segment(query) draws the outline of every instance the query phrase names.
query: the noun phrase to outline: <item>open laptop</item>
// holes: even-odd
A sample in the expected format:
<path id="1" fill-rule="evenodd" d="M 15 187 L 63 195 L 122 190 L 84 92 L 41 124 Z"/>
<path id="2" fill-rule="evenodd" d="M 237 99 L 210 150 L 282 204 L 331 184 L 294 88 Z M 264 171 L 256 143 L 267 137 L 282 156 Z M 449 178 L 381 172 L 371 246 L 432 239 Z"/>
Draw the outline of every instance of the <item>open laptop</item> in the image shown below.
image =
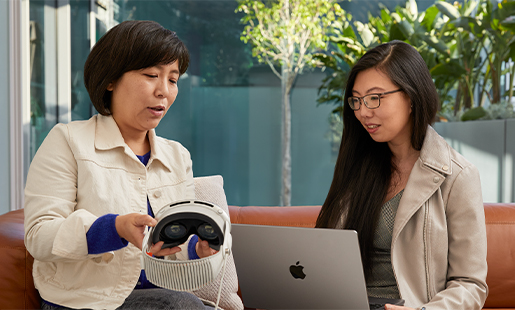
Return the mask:
<path id="1" fill-rule="evenodd" d="M 351 230 L 324 229 L 233 224 L 231 229 L 233 254 L 243 301 L 246 307 L 264 309 L 331 309 L 358 310 L 381 309 L 386 300 L 374 299 L 369 302 L 367 294 L 359 248 L 357 233 Z"/>

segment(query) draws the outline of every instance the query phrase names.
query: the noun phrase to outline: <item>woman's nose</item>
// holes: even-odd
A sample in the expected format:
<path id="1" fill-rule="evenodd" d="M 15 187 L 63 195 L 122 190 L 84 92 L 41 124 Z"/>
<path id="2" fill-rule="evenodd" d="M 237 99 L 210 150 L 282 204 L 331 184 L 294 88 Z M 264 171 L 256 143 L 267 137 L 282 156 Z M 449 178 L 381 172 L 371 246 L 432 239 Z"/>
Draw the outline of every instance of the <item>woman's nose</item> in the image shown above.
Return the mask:
<path id="1" fill-rule="evenodd" d="M 169 92 L 169 88 L 168 81 L 167 79 L 159 79 L 159 80 L 156 86 L 155 92 L 156 96 L 161 97 L 165 97 L 167 96 Z"/>
<path id="2" fill-rule="evenodd" d="M 373 113 L 372 110 L 373 109 L 370 109 L 365 105 L 363 101 L 362 100 L 362 104 L 360 105 L 360 109 L 356 112 L 360 113 L 361 117 L 368 117 Z"/>

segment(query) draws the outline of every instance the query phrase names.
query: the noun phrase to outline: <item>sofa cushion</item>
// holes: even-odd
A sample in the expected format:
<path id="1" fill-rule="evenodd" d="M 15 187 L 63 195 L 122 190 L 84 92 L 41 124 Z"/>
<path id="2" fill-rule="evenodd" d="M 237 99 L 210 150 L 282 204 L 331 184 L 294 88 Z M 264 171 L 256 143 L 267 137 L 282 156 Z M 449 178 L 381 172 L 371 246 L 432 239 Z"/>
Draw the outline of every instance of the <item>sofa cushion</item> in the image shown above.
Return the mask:
<path id="1" fill-rule="evenodd" d="M 213 203 L 221 208 L 229 215 L 228 205 L 223 187 L 223 180 L 222 176 L 218 175 L 217 176 L 199 177 L 194 178 L 195 190 L 196 199 L 202 200 Z M 226 271 L 224 276 L 220 302 L 219 306 L 225 309 L 244 309 L 243 304 L 237 293 L 238 291 L 238 281 L 236 271 L 232 254 L 229 255 L 227 262 Z M 216 302 L 218 289 L 219 290 L 222 273 L 220 273 L 214 281 L 199 290 L 192 292 L 198 297 L 209 301 Z"/>

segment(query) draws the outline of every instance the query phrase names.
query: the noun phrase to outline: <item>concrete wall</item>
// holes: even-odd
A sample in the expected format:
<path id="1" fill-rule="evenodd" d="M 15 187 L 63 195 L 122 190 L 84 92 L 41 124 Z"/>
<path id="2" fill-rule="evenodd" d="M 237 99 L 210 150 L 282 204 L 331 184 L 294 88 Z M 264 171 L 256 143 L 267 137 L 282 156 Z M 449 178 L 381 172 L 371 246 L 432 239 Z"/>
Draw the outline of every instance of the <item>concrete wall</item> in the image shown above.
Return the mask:
<path id="1" fill-rule="evenodd" d="M 439 134 L 443 136 L 450 145 L 478 168 L 480 174 L 482 187 L 483 201 L 488 202 L 514 202 L 514 197 L 513 178 L 514 172 L 512 163 L 515 152 L 515 120 L 491 120 L 487 121 L 454 122 L 446 123 L 436 123 L 435 128 Z"/>

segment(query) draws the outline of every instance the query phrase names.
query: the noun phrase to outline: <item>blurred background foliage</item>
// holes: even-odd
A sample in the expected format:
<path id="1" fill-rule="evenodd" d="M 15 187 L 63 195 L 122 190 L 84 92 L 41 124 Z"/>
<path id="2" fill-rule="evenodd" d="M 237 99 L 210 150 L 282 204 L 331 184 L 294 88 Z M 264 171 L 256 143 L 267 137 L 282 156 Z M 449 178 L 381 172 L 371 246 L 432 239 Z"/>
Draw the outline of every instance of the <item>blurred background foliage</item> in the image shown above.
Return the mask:
<path id="1" fill-rule="evenodd" d="M 463 121 L 481 119 L 498 119 L 514 117 L 511 101 L 513 96 L 513 81 L 515 70 L 513 63 L 515 56 L 515 0 L 490 1 L 486 0 L 467 0 L 453 3 L 438 1 L 420 13 L 415 0 L 409 0 L 402 6 L 398 6 L 392 11 L 380 4 L 380 15 L 374 16 L 369 13 L 367 23 L 354 21 L 351 14 L 347 13 L 341 24 L 341 28 L 330 36 L 331 47 L 327 52 L 315 54 L 316 64 L 328 73 L 319 89 L 318 104 L 332 104 L 336 106 L 330 119 L 336 130 L 341 127 L 337 120 L 341 119 L 343 90 L 349 70 L 366 51 L 382 43 L 394 40 L 401 40 L 414 46 L 423 57 L 431 73 L 440 98 L 440 103 L 438 116 L 440 121 Z"/>

